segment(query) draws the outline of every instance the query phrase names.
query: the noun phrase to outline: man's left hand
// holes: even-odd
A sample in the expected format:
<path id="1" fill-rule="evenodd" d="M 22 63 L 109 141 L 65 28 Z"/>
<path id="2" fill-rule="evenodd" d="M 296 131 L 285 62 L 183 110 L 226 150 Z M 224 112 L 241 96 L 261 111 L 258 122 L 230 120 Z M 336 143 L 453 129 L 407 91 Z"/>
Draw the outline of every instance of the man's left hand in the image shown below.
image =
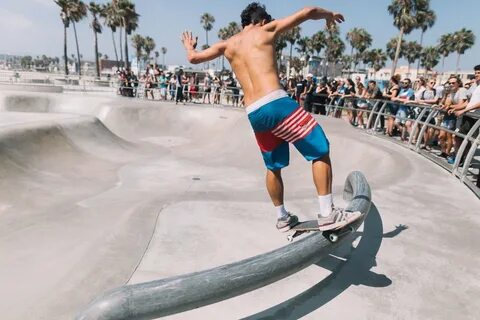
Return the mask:
<path id="1" fill-rule="evenodd" d="M 327 28 L 330 29 L 336 26 L 336 24 L 344 22 L 345 20 L 344 16 L 342 14 L 338 13 L 331 12 L 331 14 L 326 20 L 327 24 Z"/>

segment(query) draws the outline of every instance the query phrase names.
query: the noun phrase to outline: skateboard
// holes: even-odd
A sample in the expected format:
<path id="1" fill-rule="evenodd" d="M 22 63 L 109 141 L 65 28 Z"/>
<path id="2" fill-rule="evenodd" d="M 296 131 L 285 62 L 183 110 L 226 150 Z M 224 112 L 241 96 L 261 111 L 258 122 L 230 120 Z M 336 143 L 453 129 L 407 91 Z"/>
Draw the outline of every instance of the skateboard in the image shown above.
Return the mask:
<path id="1" fill-rule="evenodd" d="M 337 241 L 339 237 L 354 231 L 354 229 L 351 223 L 337 229 L 327 230 L 323 232 L 319 230 L 318 221 L 314 220 L 310 220 L 308 221 L 304 221 L 299 223 L 290 229 L 289 231 L 293 231 L 294 233 L 288 236 L 287 239 L 290 243 L 295 238 L 299 236 L 304 233 L 315 232 L 322 232 L 324 236 L 328 239 L 333 243 Z"/>

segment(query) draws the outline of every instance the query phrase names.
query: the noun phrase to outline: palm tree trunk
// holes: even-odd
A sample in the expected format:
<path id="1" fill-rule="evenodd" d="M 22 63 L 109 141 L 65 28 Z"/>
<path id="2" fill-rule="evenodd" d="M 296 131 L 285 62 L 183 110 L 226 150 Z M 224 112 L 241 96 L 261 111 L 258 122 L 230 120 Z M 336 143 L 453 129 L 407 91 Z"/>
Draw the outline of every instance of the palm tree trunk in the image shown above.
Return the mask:
<path id="1" fill-rule="evenodd" d="M 459 53 L 457 53 L 457 57 L 456 68 L 455 73 L 457 76 L 459 72 L 460 60 L 461 54 Z"/>
<path id="2" fill-rule="evenodd" d="M 130 68 L 129 64 L 128 49 L 128 33 L 126 27 L 124 31 L 125 41 L 124 45 L 125 47 L 125 65 L 128 70 Z M 123 21 L 124 26 L 126 26 L 126 22 L 124 18 Z"/>
<path id="3" fill-rule="evenodd" d="M 165 61 L 165 54 L 163 54 L 163 60 L 162 58 L 163 64 L 163 68 L 166 68 Z"/>
<path id="4" fill-rule="evenodd" d="M 352 69 L 352 64 L 354 64 L 353 59 L 353 53 L 354 49 L 352 45 L 351 52 L 351 62 L 349 68 L 350 66 L 349 75 L 351 75 L 352 71 L 351 73 Z"/>
<path id="5" fill-rule="evenodd" d="M 391 75 L 392 77 L 395 73 L 400 53 L 401 45 L 402 40 L 404 31 L 403 26 L 400 30 L 400 33 L 398 38 L 396 51 L 395 56 L 392 67 L 391 71 Z"/>
<path id="6" fill-rule="evenodd" d="M 69 74 L 68 69 L 68 63 L 67 46 L 67 28 L 64 24 L 64 55 L 65 71 L 65 75 L 67 75 Z"/>
<path id="7" fill-rule="evenodd" d="M 78 39 L 76 30 L 76 26 L 74 21 L 72 21 L 73 26 L 74 30 L 76 45 L 77 54 L 78 66 L 78 73 L 80 77 L 81 75 L 81 63 L 79 50 Z"/>
<path id="8" fill-rule="evenodd" d="M 95 53 L 96 71 L 97 77 L 99 80 L 100 76 L 100 69 L 98 53 L 98 42 L 97 33 L 98 32 L 94 31 L 94 40 L 95 44 L 94 45 L 95 49 Z"/>
<path id="9" fill-rule="evenodd" d="M 119 27 L 119 40 L 120 56 L 121 54 L 120 59 L 122 67 L 124 67 L 125 66 L 123 56 L 123 52 L 122 37 L 123 39 L 122 31 L 122 27 Z"/>
<path id="10" fill-rule="evenodd" d="M 118 69 L 120 65 L 119 64 L 118 54 L 116 44 L 113 29 L 112 31 L 112 38 L 114 50 L 116 60 L 117 64 L 117 69 Z"/>
<path id="11" fill-rule="evenodd" d="M 206 29 L 206 44 L 208 48 L 208 32 Z M 207 69 L 209 69 L 209 65 L 210 61 L 207 61 Z"/>
<path id="12" fill-rule="evenodd" d="M 417 77 L 418 77 L 420 65 L 420 59 L 419 57 L 417 64 L 416 73 Z M 424 34 L 423 29 L 421 33 L 420 46 L 423 47 L 423 40 Z"/>

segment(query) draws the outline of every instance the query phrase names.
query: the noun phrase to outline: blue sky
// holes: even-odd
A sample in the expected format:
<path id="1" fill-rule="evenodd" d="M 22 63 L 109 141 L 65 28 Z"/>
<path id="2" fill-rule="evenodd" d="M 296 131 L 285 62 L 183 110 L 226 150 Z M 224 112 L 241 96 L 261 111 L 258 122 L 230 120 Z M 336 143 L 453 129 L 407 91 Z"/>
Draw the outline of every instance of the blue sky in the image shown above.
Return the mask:
<path id="1" fill-rule="evenodd" d="M 217 40 L 216 35 L 219 29 L 232 21 L 239 21 L 240 12 L 251 0 L 135 0 L 137 11 L 140 15 L 140 26 L 135 32 L 145 36 L 151 36 L 156 41 L 157 50 L 164 45 L 167 49 L 166 63 L 188 65 L 179 39 L 182 31 L 188 29 L 199 35 L 200 45 L 205 42 L 205 33 L 200 24 L 200 15 L 207 12 L 215 17 L 214 29 L 209 34 L 210 42 Z M 58 8 L 52 0 L 1 0 L 0 15 L 0 53 L 62 56 L 63 44 L 63 30 Z M 309 1 L 266 0 L 260 1 L 266 5 L 269 12 L 275 18 L 283 17 L 305 6 L 315 5 L 343 13 L 347 21 L 340 26 L 343 35 L 354 27 L 363 27 L 373 35 L 373 48 L 385 48 L 385 44 L 394 36 L 398 34 L 398 30 L 392 25 L 392 18 L 386 9 L 391 0 L 335 0 Z M 437 22 L 425 35 L 424 44 L 435 45 L 442 34 L 455 31 L 464 27 L 473 30 L 477 38 L 475 46 L 461 58 L 461 68 L 468 70 L 480 62 L 480 25 L 477 20 L 480 9 L 480 0 L 431 0 L 431 5 L 437 15 Z M 88 21 L 84 20 L 77 26 L 81 52 L 85 58 L 93 58 L 93 35 Z M 99 51 L 114 57 L 110 30 L 105 28 L 103 33 L 99 38 Z M 308 36 L 324 27 L 324 22 L 310 21 L 302 24 L 302 34 Z M 445 70 L 455 69 L 456 53 L 445 60 Z M 73 30 L 69 29 L 69 55 L 75 52 Z M 420 39 L 420 31 L 414 31 L 405 38 L 411 41 Z"/>

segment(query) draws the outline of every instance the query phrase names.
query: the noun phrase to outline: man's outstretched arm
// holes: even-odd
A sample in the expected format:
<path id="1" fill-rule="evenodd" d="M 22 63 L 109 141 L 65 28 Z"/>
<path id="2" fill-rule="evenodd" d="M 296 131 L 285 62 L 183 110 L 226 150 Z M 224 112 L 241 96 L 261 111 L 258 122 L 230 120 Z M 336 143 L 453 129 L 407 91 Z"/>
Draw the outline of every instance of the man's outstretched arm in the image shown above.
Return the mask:
<path id="1" fill-rule="evenodd" d="M 338 23 L 343 23 L 345 20 L 342 14 L 336 13 L 330 11 L 319 7 L 306 7 L 291 15 L 281 19 L 275 20 L 265 25 L 265 28 L 270 31 L 272 31 L 276 34 L 285 32 L 302 23 L 308 20 L 316 20 L 325 19 L 327 23 L 327 27 L 330 28 L 334 26 Z"/>
<path id="2" fill-rule="evenodd" d="M 183 32 L 182 35 L 182 42 L 187 52 L 187 58 L 190 63 L 197 64 L 211 60 L 212 60 L 220 56 L 224 53 L 226 46 L 226 41 L 221 41 L 204 50 L 200 51 L 196 51 L 198 37 L 193 37 L 191 32 Z"/>

